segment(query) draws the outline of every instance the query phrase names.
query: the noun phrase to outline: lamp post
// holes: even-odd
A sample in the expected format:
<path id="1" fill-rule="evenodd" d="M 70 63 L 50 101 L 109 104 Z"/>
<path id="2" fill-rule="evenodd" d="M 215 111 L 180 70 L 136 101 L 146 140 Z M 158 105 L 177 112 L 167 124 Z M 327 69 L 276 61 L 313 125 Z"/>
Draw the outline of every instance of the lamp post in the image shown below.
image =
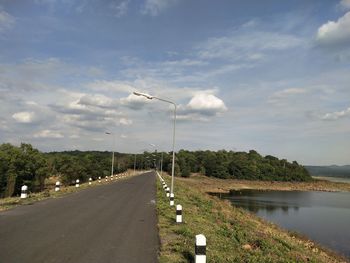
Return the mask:
<path id="1" fill-rule="evenodd" d="M 111 176 L 113 176 L 114 172 L 114 158 L 115 160 L 114 155 L 114 150 L 115 142 L 115 138 L 114 134 L 113 134 L 110 132 L 105 132 L 105 134 L 110 135 L 114 136 L 113 137 L 113 143 L 112 158 L 111 172 Z"/>
<path id="2" fill-rule="evenodd" d="M 154 154 L 152 154 L 154 158 L 157 158 L 157 153 L 156 155 L 157 151 L 157 146 L 155 144 L 151 143 L 148 144 L 156 149 L 155 150 Z M 156 159 L 154 159 L 154 166 L 157 171 Z"/>
<path id="3" fill-rule="evenodd" d="M 176 119 L 176 113 L 177 107 L 176 103 L 175 103 L 171 101 L 146 94 L 137 92 L 133 92 L 134 95 L 138 96 L 142 96 L 150 100 L 155 99 L 168 103 L 172 104 L 174 107 L 174 114 L 173 129 L 173 133 L 172 152 L 173 153 L 172 160 L 172 167 L 171 184 L 171 193 L 173 193 L 174 179 L 174 174 L 175 156 L 175 137 Z"/>
<path id="4" fill-rule="evenodd" d="M 134 156 L 134 176 L 136 173 L 136 153 Z"/>

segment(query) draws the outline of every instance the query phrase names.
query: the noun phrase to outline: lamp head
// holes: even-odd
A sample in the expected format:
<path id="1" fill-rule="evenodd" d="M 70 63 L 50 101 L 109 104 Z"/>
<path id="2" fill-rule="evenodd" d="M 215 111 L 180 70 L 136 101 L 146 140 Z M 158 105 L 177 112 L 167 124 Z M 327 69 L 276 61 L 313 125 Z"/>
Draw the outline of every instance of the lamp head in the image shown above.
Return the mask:
<path id="1" fill-rule="evenodd" d="M 137 92 L 133 92 L 134 95 L 138 96 L 142 96 L 147 98 L 148 99 L 153 99 L 154 97 L 148 94 Z"/>

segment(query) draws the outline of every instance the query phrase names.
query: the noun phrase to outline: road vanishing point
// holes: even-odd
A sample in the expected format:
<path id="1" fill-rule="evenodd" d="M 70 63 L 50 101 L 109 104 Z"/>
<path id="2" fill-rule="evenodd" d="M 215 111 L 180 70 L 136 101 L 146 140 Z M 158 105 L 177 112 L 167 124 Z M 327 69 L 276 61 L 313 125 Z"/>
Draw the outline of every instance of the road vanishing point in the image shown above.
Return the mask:
<path id="1" fill-rule="evenodd" d="M 154 172 L 149 172 L 141 175 L 99 186 L 93 187 L 55 199 L 48 199 L 28 205 L 20 206 L 10 210 L 0 212 L 0 263 L 111 263 L 156 263 L 159 244 L 156 210 L 156 177 Z"/>

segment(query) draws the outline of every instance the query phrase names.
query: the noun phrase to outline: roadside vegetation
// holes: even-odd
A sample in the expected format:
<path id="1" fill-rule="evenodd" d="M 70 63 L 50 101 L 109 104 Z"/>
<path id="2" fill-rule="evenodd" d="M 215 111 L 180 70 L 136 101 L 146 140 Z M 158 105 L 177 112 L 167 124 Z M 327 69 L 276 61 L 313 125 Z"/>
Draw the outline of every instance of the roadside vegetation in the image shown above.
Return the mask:
<path id="1" fill-rule="evenodd" d="M 32 145 L 23 143 L 19 147 L 5 143 L 0 145 L 0 198 L 18 196 L 22 185 L 27 184 L 30 193 L 41 192 L 51 186 L 47 184 L 47 178 L 56 177 L 66 186 L 73 184 L 76 179 L 85 182 L 91 177 L 96 180 L 99 176 L 104 177 L 110 175 L 111 163 L 111 152 L 87 151 L 71 151 L 43 153 L 36 149 Z M 225 179 L 236 179 L 273 181 L 312 181 L 311 177 L 305 168 L 296 162 L 291 162 L 268 155 L 263 157 L 254 150 L 248 152 L 218 151 L 192 151 L 180 150 L 176 155 L 175 176 L 188 177 L 192 173 L 200 173 L 206 176 Z M 163 171 L 171 171 L 171 153 L 147 152 L 136 155 L 136 169 L 148 169 L 160 164 L 161 155 L 163 155 Z M 114 172 L 119 173 L 134 168 L 135 154 L 115 153 L 115 161 Z"/>
<path id="2" fill-rule="evenodd" d="M 228 201 L 221 200 L 206 193 L 200 180 L 190 180 L 186 178 L 177 178 L 175 186 L 175 203 L 183 206 L 183 224 L 175 224 L 175 207 L 170 207 L 169 202 L 159 182 L 157 184 L 157 197 L 158 223 L 161 244 L 159 258 L 160 263 L 194 262 L 194 240 L 196 234 L 204 234 L 207 239 L 207 262 L 213 262 L 217 263 L 226 262 L 325 262 L 347 262 L 346 260 L 308 240 L 297 235 L 284 230 L 240 208 L 233 207 Z M 168 185 L 170 181 L 170 176 L 163 176 Z"/>

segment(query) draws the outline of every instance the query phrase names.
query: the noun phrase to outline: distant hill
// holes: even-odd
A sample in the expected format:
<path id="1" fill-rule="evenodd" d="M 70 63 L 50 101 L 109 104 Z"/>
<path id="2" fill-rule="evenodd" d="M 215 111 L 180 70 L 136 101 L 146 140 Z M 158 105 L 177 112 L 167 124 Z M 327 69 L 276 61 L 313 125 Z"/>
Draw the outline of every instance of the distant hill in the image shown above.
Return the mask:
<path id="1" fill-rule="evenodd" d="M 336 165 L 332 165 L 330 166 L 304 166 L 309 172 L 312 176 L 320 176 L 339 177 L 350 177 L 350 165 L 346 165 L 340 166 Z"/>

